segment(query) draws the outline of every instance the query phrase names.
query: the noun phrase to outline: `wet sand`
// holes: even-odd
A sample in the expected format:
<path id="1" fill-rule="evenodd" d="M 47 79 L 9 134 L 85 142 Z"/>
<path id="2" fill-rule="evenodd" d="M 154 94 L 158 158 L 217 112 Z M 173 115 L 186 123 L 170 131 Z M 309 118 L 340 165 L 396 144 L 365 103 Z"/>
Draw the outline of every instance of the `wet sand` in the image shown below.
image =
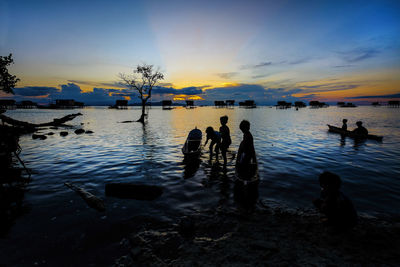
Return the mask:
<path id="1" fill-rule="evenodd" d="M 235 209 L 206 210 L 186 216 L 175 223 L 149 219 L 142 227 L 140 231 L 133 233 L 121 241 L 121 246 L 131 252 L 115 261 L 115 266 L 227 266 L 291 266 L 295 265 L 340 266 L 397 266 L 400 262 L 400 220 L 385 220 L 360 216 L 358 225 L 354 229 L 344 232 L 337 232 L 322 223 L 320 215 L 311 210 L 291 210 L 272 205 L 266 202 L 259 201 L 254 211 L 249 213 Z"/>

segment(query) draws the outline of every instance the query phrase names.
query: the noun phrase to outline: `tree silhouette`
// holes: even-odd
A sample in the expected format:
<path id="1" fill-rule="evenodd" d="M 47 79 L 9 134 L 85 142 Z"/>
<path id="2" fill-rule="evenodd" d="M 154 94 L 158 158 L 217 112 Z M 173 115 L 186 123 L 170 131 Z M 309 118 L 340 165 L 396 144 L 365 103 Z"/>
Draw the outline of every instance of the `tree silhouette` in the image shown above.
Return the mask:
<path id="1" fill-rule="evenodd" d="M 11 65 L 14 61 L 12 58 L 12 54 L 11 53 L 7 56 L 0 56 L 0 91 L 5 91 L 3 92 L 14 94 L 13 90 L 12 90 L 20 79 L 15 76 L 16 75 L 11 75 L 8 71 L 7 66 Z"/>
<path id="2" fill-rule="evenodd" d="M 136 90 L 139 94 L 139 98 L 141 99 L 142 109 L 142 113 L 140 119 L 136 121 L 138 122 L 144 123 L 145 115 L 145 108 L 147 100 L 151 98 L 152 92 L 153 87 L 157 84 L 157 82 L 164 79 L 164 74 L 157 70 L 153 70 L 153 65 L 142 64 L 137 66 L 132 75 L 120 74 L 119 75 L 123 82 L 128 88 Z"/>

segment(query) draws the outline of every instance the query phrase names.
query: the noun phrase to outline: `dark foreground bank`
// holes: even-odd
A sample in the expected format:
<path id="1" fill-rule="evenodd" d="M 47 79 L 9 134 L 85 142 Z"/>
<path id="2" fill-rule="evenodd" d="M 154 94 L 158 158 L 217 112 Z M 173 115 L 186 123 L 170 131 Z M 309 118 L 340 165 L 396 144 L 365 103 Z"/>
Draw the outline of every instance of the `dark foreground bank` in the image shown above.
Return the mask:
<path id="1" fill-rule="evenodd" d="M 361 217 L 358 224 L 353 230 L 339 233 L 327 227 L 321 223 L 320 216 L 312 211 L 294 211 L 266 205 L 259 201 L 256 209 L 252 214 L 248 214 L 234 210 L 208 210 L 184 217 L 177 223 L 164 222 L 159 220 L 150 220 L 142 226 L 141 230 L 132 234 L 120 243 L 129 253 L 115 261 L 115 266 L 167 266 L 204 266 L 208 265 L 237 266 L 259 266 L 270 265 L 274 266 L 311 265 L 323 266 L 332 265 L 345 266 L 350 265 L 373 266 L 379 265 L 396 266 L 400 261 L 400 220 L 392 221 Z"/>

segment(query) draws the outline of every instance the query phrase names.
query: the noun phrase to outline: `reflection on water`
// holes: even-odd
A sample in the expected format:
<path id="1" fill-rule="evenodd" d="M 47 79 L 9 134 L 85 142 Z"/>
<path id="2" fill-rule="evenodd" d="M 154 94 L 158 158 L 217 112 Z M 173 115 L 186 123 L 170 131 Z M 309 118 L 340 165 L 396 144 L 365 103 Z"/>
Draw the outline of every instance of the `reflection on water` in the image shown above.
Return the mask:
<path id="1" fill-rule="evenodd" d="M 23 150 L 21 155 L 27 166 L 35 171 L 24 199 L 34 208 L 30 213 L 18 219 L 11 237 L 28 232 L 49 231 L 55 235 L 63 231 L 75 232 L 90 224 L 103 220 L 111 223 L 129 218 L 134 214 L 150 214 L 162 217 L 203 208 L 239 204 L 234 198 L 234 153 L 229 153 L 227 170 L 217 165 L 208 165 L 208 147 L 203 149 L 203 153 L 198 161 L 188 163 L 184 161 L 181 149 L 190 130 L 196 127 L 204 132 L 207 126 L 219 129 L 219 117 L 228 115 L 232 141 L 231 152 L 237 151 L 242 135 L 238 125 L 242 119 L 250 120 L 259 166 L 260 183 L 256 191 L 260 199 L 267 198 L 292 206 L 312 207 L 310 200 L 319 194 L 318 175 L 325 170 L 337 173 L 343 180 L 343 191 L 351 197 L 358 211 L 374 214 L 384 213 L 399 214 L 395 207 L 400 206 L 400 183 L 397 178 L 400 174 L 400 109 L 361 107 L 349 110 L 332 107 L 321 109 L 287 109 L 283 110 L 265 107 L 253 109 L 217 109 L 210 107 L 191 109 L 180 108 L 165 110 L 156 107 L 149 110 L 148 123 L 144 126 L 139 123 L 117 123 L 139 117 L 140 109 L 112 110 L 101 108 L 87 108 L 82 110 L 83 115 L 70 122 L 73 127 L 65 138 L 58 135 L 60 130 L 51 130 L 56 133 L 45 140 L 34 140 L 29 136 L 22 136 L 20 143 Z M 108 182 L 136 182 L 160 185 L 165 188 L 164 193 L 159 199 L 151 202 L 105 198 L 104 185 Z M 383 143 L 367 140 L 360 143 L 336 134 L 328 133 L 326 124 L 340 125 L 343 118 L 348 119 L 349 131 L 356 127 L 355 122 L 361 119 L 370 133 L 384 136 Z M 105 199 L 107 210 L 105 217 L 95 215 L 62 185 L 69 181 Z M 54 118 L 69 114 L 71 110 L 15 110 L 6 112 L 11 117 L 36 123 L 50 121 Z M 94 131 L 91 135 L 74 135 L 73 130 L 79 127 Z M 243 195 L 236 194 L 236 199 L 243 199 Z"/>

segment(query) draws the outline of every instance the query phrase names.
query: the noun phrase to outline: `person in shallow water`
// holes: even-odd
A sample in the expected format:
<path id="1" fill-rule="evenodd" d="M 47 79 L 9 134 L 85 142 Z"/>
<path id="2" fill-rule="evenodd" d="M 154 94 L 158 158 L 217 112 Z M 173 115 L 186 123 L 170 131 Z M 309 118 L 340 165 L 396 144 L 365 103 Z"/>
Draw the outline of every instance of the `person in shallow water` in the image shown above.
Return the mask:
<path id="1" fill-rule="evenodd" d="M 342 122 L 343 122 L 342 129 L 343 130 L 347 130 L 347 119 L 343 119 Z"/>
<path id="2" fill-rule="evenodd" d="M 240 144 L 237 157 L 237 163 L 238 167 L 245 167 L 251 163 L 254 163 L 256 160 L 256 158 L 252 134 L 250 132 L 250 124 L 247 120 L 243 120 L 240 124 L 239 128 L 243 133 L 243 139 L 241 143 Z"/>
<path id="3" fill-rule="evenodd" d="M 218 157 L 219 151 L 221 144 L 221 134 L 213 129 L 212 127 L 207 127 L 206 132 L 206 141 L 204 146 L 206 146 L 209 140 L 211 139 L 211 142 L 209 147 L 210 151 L 210 161 L 212 161 L 213 153 L 213 146 L 215 145 L 216 160 L 218 163 Z"/>
<path id="4" fill-rule="evenodd" d="M 362 126 L 362 122 L 360 121 L 358 121 L 356 122 L 357 128 L 353 130 L 353 134 L 354 133 L 358 135 L 363 135 L 367 136 L 368 134 L 368 130 L 364 127 Z"/>
<path id="5" fill-rule="evenodd" d="M 321 188 L 320 198 L 313 201 L 313 203 L 317 209 L 327 217 L 327 221 L 328 225 L 332 226 L 338 229 L 348 229 L 354 227 L 357 223 L 357 214 L 355 209 L 350 199 L 343 194 L 340 190 L 341 180 L 339 176 L 333 173 L 325 171 L 319 177 L 319 181 Z"/>
<path id="6" fill-rule="evenodd" d="M 221 138 L 222 139 L 221 144 L 221 148 L 220 146 L 222 156 L 224 161 L 224 165 L 226 166 L 227 162 L 227 158 L 226 156 L 227 150 L 229 147 L 231 143 L 230 130 L 228 126 L 226 125 L 228 121 L 228 116 L 221 116 L 220 119 L 221 126 L 219 130 L 220 130 Z"/>

